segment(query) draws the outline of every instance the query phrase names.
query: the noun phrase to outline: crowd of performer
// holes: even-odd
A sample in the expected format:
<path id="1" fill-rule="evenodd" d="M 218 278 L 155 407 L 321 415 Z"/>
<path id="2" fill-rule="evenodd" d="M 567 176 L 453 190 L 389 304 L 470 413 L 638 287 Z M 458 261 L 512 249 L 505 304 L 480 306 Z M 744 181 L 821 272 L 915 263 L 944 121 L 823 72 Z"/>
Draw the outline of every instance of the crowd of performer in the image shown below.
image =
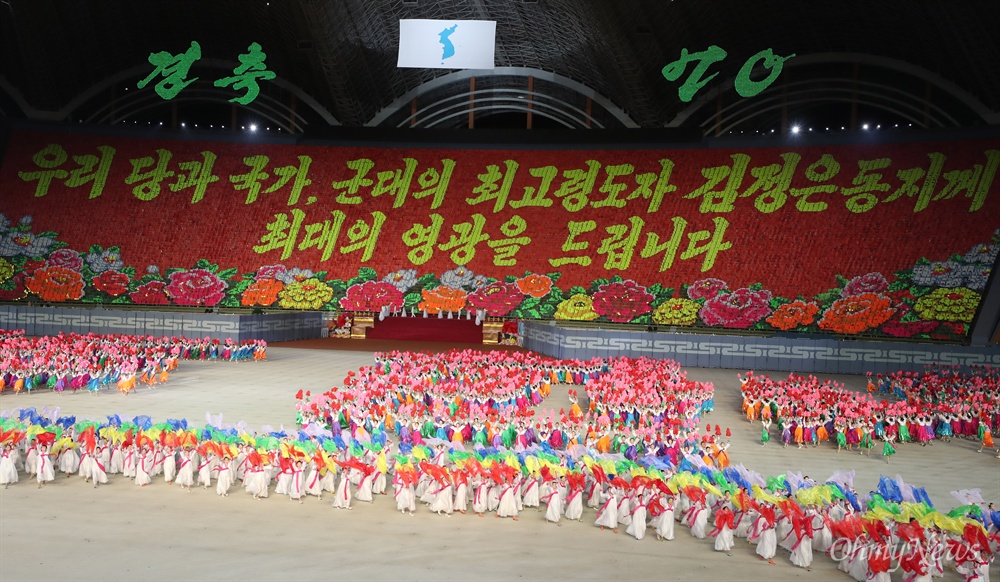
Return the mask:
<path id="1" fill-rule="evenodd" d="M 299 433 L 261 432 L 259 437 L 220 423 L 194 428 L 176 419 L 154 425 L 148 417 L 125 421 L 113 416 L 105 423 L 52 417 L 22 409 L 0 423 L 0 482 L 5 488 L 25 474 L 41 488 L 74 477 L 96 488 L 109 483 L 111 478 L 137 486 L 176 487 L 186 492 L 200 487 L 224 498 L 241 489 L 255 500 L 275 497 L 302 504 L 307 497 L 327 498 L 335 509 L 349 509 L 384 498 L 403 514 L 412 515 L 419 510 L 446 516 L 461 514 L 520 520 L 526 514 L 561 527 L 563 521 L 591 521 L 596 528 L 641 539 L 648 534 L 663 542 L 676 538 L 678 523 L 694 538 L 714 538 L 714 549 L 732 556 L 738 539 L 748 540 L 759 558 L 772 564 L 783 550 L 792 565 L 811 570 L 815 552 L 825 552 L 858 581 L 888 580 L 888 571 L 901 568 L 908 580 L 927 580 L 953 567 L 971 580 L 985 580 L 1000 537 L 1000 513 L 974 490 L 952 493 L 965 504 L 947 513 L 938 512 L 924 490 L 886 477 L 867 495 L 859 496 L 854 488 L 853 473 L 836 473 L 822 483 L 796 473 L 766 478 L 741 465 L 713 468 L 697 455 L 687 454 L 674 466 L 667 457 L 645 456 L 634 461 L 588 447 L 559 450 L 532 444 L 520 451 L 505 447 L 476 447 L 469 452 L 457 441 L 429 445 L 386 442 L 381 435 L 370 436 L 359 423 L 351 434 L 331 435 L 312 423 Z"/>
<path id="2" fill-rule="evenodd" d="M 189 492 L 201 487 L 223 498 L 240 491 L 256 500 L 275 497 L 303 504 L 310 496 L 344 510 L 385 499 L 404 515 L 425 511 L 445 516 L 460 514 L 520 520 L 533 508 L 537 519 L 561 526 L 565 520 L 592 522 L 595 528 L 642 539 L 649 533 L 660 541 L 674 540 L 678 523 L 694 538 L 714 538 L 713 549 L 733 556 L 737 539 L 747 539 L 760 559 L 772 564 L 783 551 L 792 565 L 811 569 L 814 551 L 826 553 L 857 581 L 888 580 L 890 570 L 901 569 L 907 580 L 928 580 L 953 567 L 969 580 L 986 580 L 1000 536 L 1000 513 L 975 491 L 953 492 L 963 505 L 946 513 L 936 510 L 924 489 L 885 477 L 866 495 L 856 493 L 852 473 L 838 472 L 821 482 L 796 473 L 767 478 L 730 461 L 720 425 L 701 430 L 702 419 L 714 406 L 712 384 L 689 381 L 676 362 L 639 359 L 560 361 L 526 353 L 495 355 L 456 351 L 434 355 L 400 352 L 377 354 L 375 365 L 350 373 L 341 386 L 317 395 L 297 393 L 297 430 L 289 432 L 264 427 L 256 434 L 209 416 L 204 427 L 189 426 L 187 421 L 110 417 L 100 422 L 58 416 L 58 411 L 20 409 L 0 420 L 0 485 L 18 484 L 23 473 L 40 488 L 75 477 L 94 487 L 127 479 L 139 487 L 170 486 Z M 750 373 L 742 379 L 746 418 L 764 422 L 765 443 L 773 420 L 785 445 L 806 446 L 833 439 L 844 448 L 870 450 L 874 439 L 928 442 L 938 435 L 933 415 L 910 411 L 908 406 L 933 406 L 924 395 L 890 403 L 826 382 L 794 376 L 779 382 Z M 584 386 L 586 403 L 570 389 L 567 409 L 538 413 L 535 408 L 559 382 Z M 976 382 L 952 380 L 953 386 L 934 393 L 967 396 Z M 996 422 L 996 410 L 978 411 L 976 428 Z M 927 379 L 918 388 L 930 394 Z"/>
<path id="3" fill-rule="evenodd" d="M 40 390 L 51 390 L 59 393 L 84 391 L 94 393 L 107 389 L 116 389 L 126 395 L 140 385 L 154 386 L 165 382 L 180 360 L 208 360 L 249 361 L 266 359 L 266 341 L 250 340 L 240 343 L 230 339 L 224 341 L 209 338 L 163 337 L 131 335 L 63 334 L 35 337 L 25 335 L 23 330 L 11 331 L 0 331 L 0 393 L 7 391 L 24 394 Z"/>
<path id="4" fill-rule="evenodd" d="M 358 424 L 368 432 L 394 433 L 405 447 L 431 440 L 510 448 L 516 451 L 542 444 L 558 451 L 577 444 L 593 448 L 600 453 L 616 452 L 631 460 L 649 454 L 669 457 L 675 464 L 681 454 L 704 453 L 713 464 L 728 465 L 727 443 L 722 442 L 721 427 L 701 433 L 701 416 L 713 410 L 713 384 L 689 381 L 677 362 L 645 359 L 621 359 L 582 361 L 560 361 L 530 353 L 512 352 L 501 356 L 466 350 L 433 355 L 407 352 L 376 354 L 376 364 L 348 374 L 343 386 L 317 395 L 301 391 L 297 394 L 298 424 L 317 423 L 336 434 Z M 537 414 L 534 407 L 549 395 L 553 383 L 584 385 L 588 404 L 584 410 L 574 389 L 569 391 L 570 407 Z"/>
<path id="5" fill-rule="evenodd" d="M 935 440 L 968 439 L 980 443 L 979 451 L 1000 455 L 991 433 L 1000 426 L 1000 378 L 995 370 L 982 374 L 941 373 L 935 370 L 921 374 L 901 372 L 895 374 L 870 376 L 867 394 L 852 391 L 833 381 L 791 374 L 785 379 L 777 380 L 751 372 L 740 378 L 744 413 L 749 421 L 761 423 L 761 443 L 769 444 L 773 427 L 782 446 L 807 447 L 829 442 L 839 449 L 869 455 L 881 442 L 882 455 L 887 460 L 896 453 L 896 445 L 908 443 L 930 446 Z"/>

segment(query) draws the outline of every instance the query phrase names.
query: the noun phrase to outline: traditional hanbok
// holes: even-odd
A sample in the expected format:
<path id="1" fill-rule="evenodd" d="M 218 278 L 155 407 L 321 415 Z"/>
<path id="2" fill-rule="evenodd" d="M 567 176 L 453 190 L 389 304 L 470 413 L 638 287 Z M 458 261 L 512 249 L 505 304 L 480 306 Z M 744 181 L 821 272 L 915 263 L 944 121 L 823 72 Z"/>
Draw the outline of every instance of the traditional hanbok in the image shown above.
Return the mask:
<path id="1" fill-rule="evenodd" d="M 734 524 L 734 513 L 726 507 L 717 511 L 715 519 L 715 528 L 712 533 L 715 537 L 714 550 L 730 553 L 734 545 L 734 531 L 732 528 Z"/>
<path id="2" fill-rule="evenodd" d="M 548 522 L 559 523 L 561 519 L 563 511 L 563 499 L 562 495 L 564 487 L 562 485 L 556 484 L 543 500 L 545 501 L 546 505 L 545 520 Z"/>
<path id="3" fill-rule="evenodd" d="M 264 466 L 252 466 L 246 473 L 244 481 L 244 486 L 245 490 L 257 499 L 269 497 L 270 474 Z"/>
<path id="4" fill-rule="evenodd" d="M 123 472 L 124 456 L 120 446 L 113 446 L 111 453 L 110 461 L 108 469 L 108 473 L 113 474 L 119 474 Z"/>
<path id="5" fill-rule="evenodd" d="M 277 483 L 275 493 L 278 495 L 287 495 L 289 492 L 292 475 L 292 471 L 291 467 L 284 467 L 277 476 Z"/>
<path id="6" fill-rule="evenodd" d="M 49 454 L 47 449 L 43 448 L 37 454 L 36 479 L 39 485 L 40 486 L 46 482 L 55 480 L 55 473 L 51 457 Z"/>
<path id="7" fill-rule="evenodd" d="M 630 522 L 628 527 L 626 533 L 633 536 L 635 539 L 640 540 L 644 538 L 645 532 L 647 527 L 646 518 L 646 505 L 641 502 L 641 500 L 637 500 L 637 502 L 631 511 Z"/>
<path id="8" fill-rule="evenodd" d="M 629 525 L 631 522 L 631 497 L 623 492 L 621 495 L 617 510 L 617 520 L 620 525 Z"/>
<path id="9" fill-rule="evenodd" d="M 211 456 L 206 455 L 206 457 L 202 459 L 198 466 L 198 484 L 204 486 L 206 490 L 211 486 L 213 463 Z"/>
<path id="10" fill-rule="evenodd" d="M 108 479 L 106 469 L 106 465 L 104 460 L 99 454 L 92 457 L 91 473 L 90 473 L 95 489 L 100 484 L 108 484 Z"/>
<path id="11" fill-rule="evenodd" d="M 533 477 L 526 479 L 522 494 L 522 502 L 524 507 L 533 507 L 538 508 L 540 505 L 539 484 L 538 479 Z"/>
<path id="12" fill-rule="evenodd" d="M 697 505 L 687 510 L 689 511 L 688 524 L 690 528 L 691 535 L 696 538 L 703 539 L 707 536 L 708 510 L 703 506 Z"/>
<path id="13" fill-rule="evenodd" d="M 496 511 L 498 517 L 511 517 L 517 519 L 519 509 L 518 504 L 519 499 L 517 493 L 517 488 L 516 484 L 503 484 L 501 488 L 498 504 Z"/>
<path id="14" fill-rule="evenodd" d="M 0 484 L 4 485 L 5 487 L 11 483 L 16 483 L 19 479 L 17 468 L 12 456 L 12 452 L 8 450 L 4 450 L 0 455 Z"/>
<path id="15" fill-rule="evenodd" d="M 288 494 L 291 500 L 297 500 L 301 501 L 305 494 L 304 473 L 303 468 L 297 467 L 293 469 L 288 488 Z"/>
<path id="16" fill-rule="evenodd" d="M 350 476 L 349 478 L 347 469 L 340 471 L 340 476 L 332 504 L 333 508 L 344 509 L 351 509 Z"/>
<path id="17" fill-rule="evenodd" d="M 135 478 L 136 474 L 136 468 L 138 452 L 133 447 L 129 447 L 124 454 L 122 470 L 123 475 L 128 478 Z"/>
<path id="18" fill-rule="evenodd" d="M 369 502 L 373 502 L 373 492 L 374 470 L 369 470 L 364 473 L 359 483 L 354 497 L 359 501 Z"/>
<path id="19" fill-rule="evenodd" d="M 80 457 L 74 448 L 66 448 L 60 453 L 58 462 L 59 468 L 59 472 L 68 475 L 75 473 L 80 469 Z"/>
<path id="20" fill-rule="evenodd" d="M 595 525 L 605 528 L 617 529 L 618 523 L 618 515 L 617 517 L 618 507 L 617 498 L 613 490 L 609 490 L 606 494 L 602 492 L 601 497 L 603 502 L 601 506 L 598 510 L 597 516 L 595 521 Z"/>
<path id="21" fill-rule="evenodd" d="M 583 490 L 579 488 L 571 488 L 568 493 L 565 502 L 565 517 L 569 520 L 581 520 L 583 511 Z"/>
<path id="22" fill-rule="evenodd" d="M 772 560 L 776 553 L 777 549 L 777 539 L 775 529 L 767 520 L 764 516 L 759 516 L 752 528 L 749 536 L 750 541 L 758 541 L 755 551 L 763 560 Z"/>
<path id="23" fill-rule="evenodd" d="M 469 499 L 467 482 L 463 478 L 456 481 L 454 488 L 454 493 L 453 510 L 462 513 L 467 513 Z"/>
<path id="24" fill-rule="evenodd" d="M 674 515 L 675 511 L 673 505 L 669 502 L 664 506 L 664 510 L 658 519 L 659 519 L 656 525 L 656 534 L 660 539 L 669 540 L 674 540 L 674 532 L 675 520 Z"/>
<path id="25" fill-rule="evenodd" d="M 235 479 L 234 471 L 232 465 L 232 461 L 228 459 L 225 459 L 218 464 L 218 475 L 216 485 L 216 493 L 220 496 L 228 496 L 228 492 Z"/>
<path id="26" fill-rule="evenodd" d="M 306 483 L 305 494 L 312 495 L 321 499 L 324 490 L 328 490 L 332 491 L 335 487 L 335 483 L 333 477 L 333 473 L 324 467 L 322 470 L 318 468 L 314 464 L 310 473 L 306 478 Z"/>
<path id="27" fill-rule="evenodd" d="M 397 472 L 393 479 L 394 488 L 393 493 L 394 499 L 396 500 L 397 510 L 403 513 L 409 512 L 413 514 L 415 510 L 415 505 L 416 499 L 414 489 L 412 485 L 404 481 L 401 475 Z"/>
<path id="28" fill-rule="evenodd" d="M 181 458 L 176 477 L 174 481 L 177 485 L 189 488 L 194 485 L 194 465 L 190 453 L 181 452 Z"/>
<path id="29" fill-rule="evenodd" d="M 91 453 L 85 451 L 81 457 L 77 469 L 77 474 L 85 480 L 83 481 L 88 481 L 91 477 L 93 461 L 93 457 Z"/>
<path id="30" fill-rule="evenodd" d="M 488 501 L 490 486 L 488 482 L 484 480 L 476 482 L 475 485 L 473 500 L 473 511 L 478 514 L 482 515 L 489 510 L 488 505 Z"/>
<path id="31" fill-rule="evenodd" d="M 431 502 L 429 505 L 429 510 L 439 514 L 446 514 L 450 515 L 453 511 L 453 489 L 450 483 L 443 484 L 436 482 L 430 487 L 432 494 Z"/>
<path id="32" fill-rule="evenodd" d="M 176 476 L 177 472 L 177 467 L 176 454 L 173 450 L 169 450 L 164 456 L 162 466 L 164 478 L 164 481 L 168 484 L 172 482 Z"/>
<path id="33" fill-rule="evenodd" d="M 138 460 L 135 467 L 135 485 L 140 486 L 145 486 L 151 483 L 152 481 L 149 471 L 152 464 L 152 451 L 150 451 L 145 454 L 139 455 L 137 452 Z"/>
<path id="34" fill-rule="evenodd" d="M 38 451 L 36 447 L 33 446 L 28 448 L 24 461 L 24 471 L 29 475 L 33 476 L 37 473 L 38 455 Z"/>
<path id="35" fill-rule="evenodd" d="M 796 535 L 797 540 L 792 549 L 790 559 L 793 565 L 803 568 L 809 569 L 813 560 L 812 541 L 809 536 L 798 538 Z"/>

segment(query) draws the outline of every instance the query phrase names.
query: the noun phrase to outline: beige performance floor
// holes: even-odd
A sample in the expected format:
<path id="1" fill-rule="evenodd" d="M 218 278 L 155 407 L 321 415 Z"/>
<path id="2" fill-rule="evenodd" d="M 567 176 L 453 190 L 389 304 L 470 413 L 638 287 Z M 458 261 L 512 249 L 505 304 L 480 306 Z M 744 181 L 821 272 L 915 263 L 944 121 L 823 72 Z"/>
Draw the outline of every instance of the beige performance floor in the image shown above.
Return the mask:
<path id="1" fill-rule="evenodd" d="M 682 526 L 673 542 L 658 542 L 651 534 L 641 541 L 593 527 L 594 511 L 586 510 L 582 523 L 546 524 L 541 513 L 526 511 L 519 521 L 462 515 L 445 517 L 419 511 L 413 518 L 395 513 L 391 496 L 379 498 L 372 504 L 356 503 L 353 511 L 332 510 L 327 499 L 308 498 L 302 506 L 278 495 L 256 502 L 239 488 L 226 499 L 201 489 L 189 493 L 157 481 L 144 489 L 117 475 L 109 485 L 95 490 L 76 477 L 62 478 L 41 490 L 27 480 L 0 491 L 0 580 L 338 580 L 726 580 L 851 580 L 823 556 L 816 556 L 812 573 L 792 566 L 781 550 L 774 566 L 761 562 L 744 542 L 731 558 L 712 550 L 712 539 L 694 540 Z M 206 412 L 223 413 L 226 423 L 247 422 L 250 427 L 294 425 L 294 393 L 301 388 L 319 392 L 340 383 L 348 371 L 372 363 L 372 350 L 382 346 L 347 340 L 327 340 L 352 344 L 348 350 L 271 347 L 267 363 L 183 362 L 168 383 L 153 390 L 142 388 L 126 397 L 116 393 L 0 395 L 0 410 L 31 406 L 61 407 L 61 414 L 96 419 L 112 413 L 153 415 L 154 421 L 185 417 L 196 426 L 204 423 Z M 837 469 L 857 469 L 857 490 L 873 488 L 879 475 L 902 475 L 907 482 L 926 487 L 939 508 L 958 505 L 948 492 L 959 488 L 981 488 L 985 499 L 1000 501 L 1000 460 L 976 452 L 977 444 L 959 441 L 925 448 L 904 444 L 888 466 L 879 454 L 869 458 L 825 448 L 801 450 L 759 445 L 759 425 L 749 425 L 739 414 L 740 400 L 735 370 L 689 370 L 690 378 L 715 382 L 716 410 L 706 420 L 733 428 L 732 459 L 766 475 L 796 470 L 821 480 Z M 544 409 L 569 406 L 564 385 L 543 404 Z M 836 378 L 860 390 L 862 378 Z M 994 565 L 992 576 L 1000 580 L 1000 570 Z"/>

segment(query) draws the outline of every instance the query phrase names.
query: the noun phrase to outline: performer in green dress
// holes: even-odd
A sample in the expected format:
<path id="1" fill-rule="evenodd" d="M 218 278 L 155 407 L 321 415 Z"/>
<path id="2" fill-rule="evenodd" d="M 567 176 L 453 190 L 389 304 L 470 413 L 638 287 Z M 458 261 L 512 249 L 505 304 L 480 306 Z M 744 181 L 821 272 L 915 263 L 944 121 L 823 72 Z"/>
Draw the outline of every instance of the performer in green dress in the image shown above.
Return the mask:
<path id="1" fill-rule="evenodd" d="M 892 442 L 894 439 L 893 435 L 887 433 L 884 437 L 885 440 L 883 448 L 883 455 L 888 463 L 890 457 L 896 453 L 896 449 L 893 447 Z"/>

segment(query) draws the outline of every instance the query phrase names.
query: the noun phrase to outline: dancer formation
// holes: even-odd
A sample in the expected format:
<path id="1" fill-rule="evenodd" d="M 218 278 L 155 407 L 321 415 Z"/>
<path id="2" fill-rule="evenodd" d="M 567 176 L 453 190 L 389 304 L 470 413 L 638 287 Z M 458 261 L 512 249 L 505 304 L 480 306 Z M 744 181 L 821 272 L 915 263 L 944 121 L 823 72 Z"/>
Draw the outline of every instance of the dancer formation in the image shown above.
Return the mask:
<path id="1" fill-rule="evenodd" d="M 302 504 L 308 497 L 328 500 L 334 508 L 346 509 L 387 499 L 400 512 L 411 516 L 419 509 L 446 516 L 462 514 L 519 520 L 529 516 L 561 526 L 565 520 L 590 521 L 599 529 L 643 539 L 647 533 L 659 540 L 673 540 L 680 524 L 695 538 L 715 537 L 715 550 L 733 555 L 737 539 L 747 539 L 760 559 L 773 563 L 781 551 L 795 567 L 811 568 L 814 551 L 825 552 L 857 580 L 887 579 L 889 570 L 900 568 L 909 579 L 927 579 L 952 567 L 972 578 L 986 576 L 1000 535 L 1000 514 L 975 491 L 954 492 L 963 505 L 946 513 L 937 510 L 925 491 L 897 479 L 882 478 L 869 495 L 857 495 L 852 474 L 837 473 L 820 482 L 798 473 L 765 477 L 739 464 L 731 465 L 720 427 L 702 431 L 702 417 L 713 409 L 712 385 L 689 381 L 676 363 L 650 360 L 558 361 L 523 353 L 488 357 L 471 351 L 432 355 L 396 352 L 377 355 L 375 365 L 348 375 L 342 386 L 317 395 L 301 391 L 297 396 L 298 428 L 292 432 L 265 427 L 255 433 L 210 416 L 197 428 L 180 419 L 155 423 L 148 417 L 81 422 L 53 411 L 18 410 L 0 422 L 0 482 L 7 486 L 26 473 L 42 488 L 62 475 L 76 475 L 97 488 L 118 472 L 140 487 L 170 485 L 186 491 L 201 487 L 224 497 L 241 488 L 256 500 L 276 496 Z M 750 374 L 743 384 L 749 418 L 795 419 L 817 391 L 834 421 L 850 412 L 835 386 L 794 378 L 779 384 Z M 588 398 L 583 405 L 571 390 L 568 409 L 538 414 L 534 409 L 557 383 L 582 384 Z M 801 444 L 808 444 L 803 421 Z"/>
<path id="2" fill-rule="evenodd" d="M 603 453 L 616 452 L 633 461 L 644 455 L 668 456 L 676 464 L 679 454 L 715 445 L 709 456 L 725 461 L 725 446 L 715 442 L 720 435 L 700 434 L 700 417 L 713 409 L 712 384 L 689 381 L 675 362 L 620 359 L 564 362 L 525 353 L 512 353 L 499 358 L 467 350 L 434 355 L 397 352 L 376 355 L 376 365 L 348 375 L 343 386 L 317 395 L 298 393 L 298 424 L 317 424 L 336 435 L 353 424 L 371 431 L 395 433 L 404 448 L 433 438 L 438 443 L 462 443 L 499 447 L 520 451 L 535 445 L 562 451 L 571 445 L 584 445 Z M 575 391 L 570 391 L 570 408 L 536 415 L 535 408 L 557 383 L 584 384 L 589 405 L 586 411 L 581 408 Z"/>
<path id="3" fill-rule="evenodd" d="M 743 398 L 743 411 L 750 422 L 761 421 L 761 443 L 769 444 L 773 425 L 783 446 L 817 446 L 825 442 L 835 444 L 839 450 L 854 451 L 869 455 L 881 442 L 883 457 L 887 460 L 896 453 L 896 444 L 915 443 L 928 447 L 936 440 L 969 439 L 980 443 L 979 452 L 988 452 L 1000 458 L 1000 449 L 995 445 L 992 433 L 1000 424 L 1000 371 L 985 368 L 979 373 L 972 375 L 930 370 L 922 374 L 901 372 L 884 376 L 869 377 L 868 394 L 859 394 L 833 382 L 792 374 L 785 380 L 776 380 L 750 372 L 740 379 Z"/>
<path id="4" fill-rule="evenodd" d="M 0 332 L 0 392 L 29 393 L 33 391 L 47 389 L 62 393 L 84 391 L 94 393 L 110 387 L 128 395 L 139 384 L 152 386 L 166 382 L 180 360 L 214 360 L 241 361 L 266 359 L 266 341 L 252 340 L 238 344 L 232 340 L 192 339 L 181 337 L 163 337 L 126 335 L 62 334 L 55 336 L 27 337 L 22 330 Z"/>

